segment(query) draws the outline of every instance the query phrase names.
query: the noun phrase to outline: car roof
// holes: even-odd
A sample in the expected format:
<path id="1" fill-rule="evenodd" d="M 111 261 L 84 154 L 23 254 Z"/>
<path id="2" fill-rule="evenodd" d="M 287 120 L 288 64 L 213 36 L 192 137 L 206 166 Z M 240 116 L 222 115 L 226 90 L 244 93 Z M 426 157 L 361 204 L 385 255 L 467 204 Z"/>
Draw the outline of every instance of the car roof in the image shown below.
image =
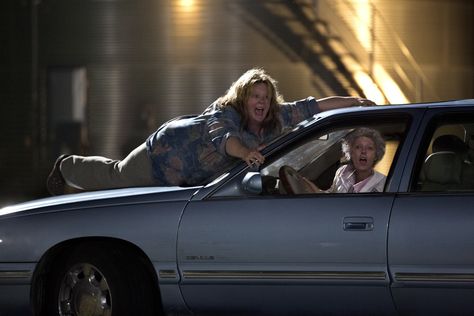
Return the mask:
<path id="1" fill-rule="evenodd" d="M 465 99 L 461 100 L 456 100 L 444 101 L 427 103 L 423 103 L 421 104 L 425 104 L 428 106 L 446 106 L 461 105 L 465 105 L 470 106 L 474 105 L 474 99 Z"/>
<path id="2" fill-rule="evenodd" d="M 314 124 L 321 119 L 327 117 L 331 116 L 335 114 L 350 113 L 359 113 L 377 111 L 385 111 L 389 112 L 393 110 L 398 110 L 402 109 L 406 110 L 421 109 L 435 108 L 450 107 L 470 107 L 474 106 L 474 99 L 464 99 L 462 100 L 439 101 L 435 102 L 412 103 L 406 104 L 391 104 L 387 105 L 365 106 L 361 106 L 349 107 L 331 110 L 326 111 L 318 113 L 312 117 L 299 123 L 294 130 L 296 130 L 302 127 L 307 127 Z"/>
<path id="3" fill-rule="evenodd" d="M 362 110 L 370 108 L 392 108 L 390 109 L 397 108 L 422 108 L 441 107 L 464 106 L 474 106 L 474 99 L 464 99 L 462 100 L 450 100 L 446 101 L 426 102 L 415 103 L 399 104 L 395 104 L 381 105 L 366 107 L 355 107 L 343 108 L 346 109 L 362 109 Z"/>

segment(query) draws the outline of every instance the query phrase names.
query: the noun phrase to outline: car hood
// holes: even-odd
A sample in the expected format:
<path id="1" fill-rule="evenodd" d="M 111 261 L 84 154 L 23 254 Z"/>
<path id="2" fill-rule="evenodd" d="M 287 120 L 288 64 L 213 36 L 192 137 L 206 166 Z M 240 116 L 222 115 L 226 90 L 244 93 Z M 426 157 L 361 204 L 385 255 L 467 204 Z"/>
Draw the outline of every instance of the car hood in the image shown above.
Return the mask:
<path id="1" fill-rule="evenodd" d="M 125 204 L 150 201 L 175 201 L 190 200 L 200 187 L 142 187 L 138 188 L 129 188 L 88 192 L 50 197 L 35 200 L 5 207 L 0 209 L 0 217 L 21 216 L 36 214 L 46 212 L 66 210 L 97 205 Z"/>

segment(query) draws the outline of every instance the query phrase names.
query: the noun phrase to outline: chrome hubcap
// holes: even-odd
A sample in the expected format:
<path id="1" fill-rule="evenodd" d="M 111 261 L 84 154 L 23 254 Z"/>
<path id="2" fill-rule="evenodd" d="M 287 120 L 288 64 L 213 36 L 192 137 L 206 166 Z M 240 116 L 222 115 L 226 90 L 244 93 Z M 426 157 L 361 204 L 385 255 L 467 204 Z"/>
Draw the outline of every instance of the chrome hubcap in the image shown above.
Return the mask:
<path id="1" fill-rule="evenodd" d="M 85 263 L 74 265 L 66 274 L 61 283 L 58 298 L 59 315 L 64 316 L 110 316 L 112 312 L 112 299 L 108 283 L 104 276 L 95 266 Z"/>

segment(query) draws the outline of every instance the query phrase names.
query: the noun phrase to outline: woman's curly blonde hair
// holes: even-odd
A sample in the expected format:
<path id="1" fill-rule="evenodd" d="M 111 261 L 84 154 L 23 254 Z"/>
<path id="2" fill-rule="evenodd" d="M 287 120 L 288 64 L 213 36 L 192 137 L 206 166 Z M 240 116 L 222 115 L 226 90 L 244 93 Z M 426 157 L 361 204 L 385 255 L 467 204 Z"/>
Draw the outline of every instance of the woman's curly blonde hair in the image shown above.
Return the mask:
<path id="1" fill-rule="evenodd" d="M 351 158 L 350 151 L 357 138 L 364 136 L 364 137 L 371 138 L 375 145 L 376 150 L 375 151 L 375 163 L 381 160 L 385 153 L 385 142 L 381 134 L 377 130 L 365 127 L 360 127 L 347 134 L 343 141 L 342 146 L 342 152 L 344 153 L 346 160 L 350 162 Z"/>
<path id="2" fill-rule="evenodd" d="M 279 92 L 277 86 L 277 81 L 267 74 L 263 68 L 254 68 L 247 71 L 234 82 L 227 91 L 225 95 L 221 96 L 217 101 L 220 107 L 232 106 L 240 115 L 242 120 L 241 129 L 247 128 L 249 117 L 245 107 L 247 101 L 251 94 L 253 86 L 260 83 L 265 83 L 267 86 L 270 98 L 270 106 L 268 114 L 262 124 L 263 129 L 268 130 L 281 130 L 281 124 L 278 119 L 279 107 L 282 102 L 284 102 L 283 96 Z"/>

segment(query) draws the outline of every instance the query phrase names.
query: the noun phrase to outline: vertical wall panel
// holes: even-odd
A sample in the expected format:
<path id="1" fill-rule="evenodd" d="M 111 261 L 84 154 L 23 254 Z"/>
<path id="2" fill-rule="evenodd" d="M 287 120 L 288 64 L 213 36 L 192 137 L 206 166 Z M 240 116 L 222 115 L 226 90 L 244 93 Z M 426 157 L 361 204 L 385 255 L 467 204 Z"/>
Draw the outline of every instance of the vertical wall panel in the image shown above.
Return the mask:
<path id="1" fill-rule="evenodd" d="M 34 55 L 34 35 L 33 8 L 28 1 L 2 0 L 0 4 L 0 134 L 0 194 L 4 196 L 6 201 L 12 201 L 33 195 L 37 190 L 38 182 L 35 176 L 35 169 L 38 163 L 37 155 L 38 145 L 37 140 L 36 109 L 34 103 L 36 98 L 33 79 Z"/>
<path id="2" fill-rule="evenodd" d="M 304 65 L 290 60 L 258 32 L 248 26 L 244 19 L 236 13 L 235 2 L 218 0 L 194 0 L 192 6 L 186 7 L 183 1 L 161 0 L 118 0 L 114 1 L 86 0 L 44 0 L 41 9 L 41 64 L 45 68 L 52 66 L 76 65 L 86 67 L 89 81 L 87 127 L 90 142 L 86 153 L 105 155 L 118 159 L 141 142 L 162 122 L 179 115 L 201 112 L 205 107 L 222 94 L 243 71 L 254 66 L 264 66 L 277 80 L 282 78 L 281 87 L 285 96 L 289 99 L 321 94 L 310 84 L 313 76 Z"/>

